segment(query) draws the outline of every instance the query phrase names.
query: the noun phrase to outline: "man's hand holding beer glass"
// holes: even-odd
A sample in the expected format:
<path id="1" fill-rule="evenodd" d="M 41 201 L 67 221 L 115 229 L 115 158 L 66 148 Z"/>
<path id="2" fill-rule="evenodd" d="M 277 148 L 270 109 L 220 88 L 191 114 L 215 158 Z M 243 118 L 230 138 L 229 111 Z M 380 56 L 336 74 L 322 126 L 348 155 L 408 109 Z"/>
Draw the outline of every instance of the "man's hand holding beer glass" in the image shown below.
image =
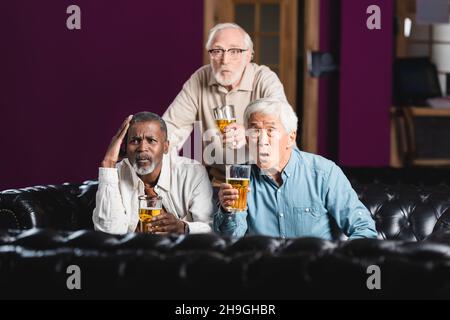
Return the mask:
<path id="1" fill-rule="evenodd" d="M 243 211 L 247 210 L 247 194 L 250 190 L 249 185 L 250 179 L 251 165 L 226 165 L 226 183 L 222 183 L 219 192 L 219 198 L 222 208 L 229 212 Z"/>
<path id="2" fill-rule="evenodd" d="M 223 105 L 225 106 L 215 108 L 213 111 L 216 124 L 222 136 L 224 146 L 226 146 L 231 149 L 238 149 L 242 147 L 246 144 L 246 139 L 245 130 L 244 126 L 237 123 L 236 122 L 235 110 L 233 105 Z"/>
<path id="3" fill-rule="evenodd" d="M 180 234 L 187 233 L 187 227 L 186 223 L 181 220 L 177 218 L 172 214 L 166 212 L 163 208 L 158 216 L 154 216 L 149 224 L 150 232 L 158 234 L 176 233 Z"/>
<path id="4" fill-rule="evenodd" d="M 232 123 L 230 124 L 224 128 L 223 141 L 226 146 L 230 146 L 230 148 L 235 149 L 239 149 L 245 145 L 246 143 L 246 135 L 244 126 L 241 125 L 237 123 Z"/>

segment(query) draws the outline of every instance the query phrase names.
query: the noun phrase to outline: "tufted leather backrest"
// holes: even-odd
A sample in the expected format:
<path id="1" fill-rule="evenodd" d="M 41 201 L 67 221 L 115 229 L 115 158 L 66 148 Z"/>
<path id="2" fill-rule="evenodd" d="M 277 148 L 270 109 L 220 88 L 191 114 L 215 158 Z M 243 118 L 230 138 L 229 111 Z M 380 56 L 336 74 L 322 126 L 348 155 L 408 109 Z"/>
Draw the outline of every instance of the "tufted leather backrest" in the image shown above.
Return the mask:
<path id="1" fill-rule="evenodd" d="M 252 236 L 236 239 L 210 234 L 179 236 L 166 236 L 134 233 L 123 236 L 117 236 L 86 230 L 67 232 L 34 229 L 25 231 L 0 231 L 0 298 L 134 298 L 157 299 L 233 299 L 250 298 L 254 299 L 345 298 L 450 298 L 450 244 L 443 242 L 410 242 L 368 239 L 355 240 L 350 242 L 332 242 L 315 238 L 281 239 L 258 236 Z M 66 269 L 74 264 L 81 269 L 82 290 L 68 290 L 66 284 L 68 276 Z M 371 264 L 381 268 L 382 290 L 367 290 L 368 268 Z"/>
<path id="2" fill-rule="evenodd" d="M 435 231 L 450 228 L 450 188 L 447 184 L 429 185 L 423 183 L 424 179 L 419 179 L 419 185 L 406 184 L 402 182 L 406 175 L 397 173 L 398 180 L 394 179 L 396 175 L 389 175 L 390 169 L 386 172 L 374 169 L 380 178 L 367 174 L 368 170 L 359 170 L 354 171 L 347 174 L 360 199 L 367 207 L 375 220 L 380 239 L 417 241 L 424 239 Z M 21 189 L 7 190 L 0 193 L 0 228 L 18 228 L 22 229 L 37 228 L 47 228 L 63 230 L 93 229 L 92 220 L 92 212 L 95 206 L 95 196 L 98 185 L 97 181 L 87 181 L 82 184 L 72 184 L 40 186 Z M 334 239 L 347 239 L 331 220 Z M 390 177 L 390 184 L 385 184 L 386 177 Z M 437 175 L 430 174 L 435 180 Z"/>
<path id="3" fill-rule="evenodd" d="M 376 182 L 367 184 L 360 184 L 354 181 L 353 186 L 360 200 L 369 210 L 376 223 L 379 239 L 414 241 L 422 240 L 428 236 L 434 231 L 448 227 L 450 222 L 450 187 L 444 185 L 423 187 L 403 184 L 391 185 Z M 341 239 L 346 239 L 333 222 L 333 228 L 335 237 Z"/>
<path id="4" fill-rule="evenodd" d="M 95 190 L 92 194 L 84 191 L 90 188 L 89 184 L 64 184 L 62 185 L 50 185 L 6 190 L 0 193 L 0 228 L 15 228 L 19 229 L 42 228 L 48 228 L 60 230 L 72 230 L 92 228 L 92 200 L 95 207 Z"/>

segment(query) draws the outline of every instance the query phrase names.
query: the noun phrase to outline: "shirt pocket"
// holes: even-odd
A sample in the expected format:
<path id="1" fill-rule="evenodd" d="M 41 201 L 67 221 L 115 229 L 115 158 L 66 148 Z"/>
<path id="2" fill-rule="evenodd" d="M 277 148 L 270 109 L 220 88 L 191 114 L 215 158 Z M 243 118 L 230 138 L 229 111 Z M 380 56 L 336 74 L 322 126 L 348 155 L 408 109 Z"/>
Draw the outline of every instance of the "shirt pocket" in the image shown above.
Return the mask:
<path id="1" fill-rule="evenodd" d="M 294 207 L 293 212 L 293 226 L 295 230 L 295 236 L 298 237 L 311 236 L 315 236 L 319 237 L 323 233 L 323 229 L 326 225 L 327 217 L 326 212 L 322 211 L 319 206 L 313 204 L 309 206 Z"/>

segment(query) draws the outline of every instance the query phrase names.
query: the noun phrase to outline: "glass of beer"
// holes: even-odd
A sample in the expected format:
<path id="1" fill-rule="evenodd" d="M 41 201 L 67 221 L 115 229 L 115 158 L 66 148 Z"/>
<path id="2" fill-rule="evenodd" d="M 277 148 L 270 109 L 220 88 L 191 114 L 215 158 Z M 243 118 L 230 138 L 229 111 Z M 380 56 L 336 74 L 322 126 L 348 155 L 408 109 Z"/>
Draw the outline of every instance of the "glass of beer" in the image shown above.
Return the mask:
<path id="1" fill-rule="evenodd" d="M 224 106 L 215 108 L 213 111 L 216 124 L 222 134 L 224 134 L 224 131 L 227 126 L 232 123 L 236 122 L 235 112 L 234 107 L 233 105 L 226 105 Z"/>
<path id="2" fill-rule="evenodd" d="M 238 198 L 232 205 L 228 210 L 232 212 L 243 211 L 247 210 L 247 195 L 249 183 L 250 181 L 251 165 L 242 165 L 234 164 L 232 165 L 226 165 L 226 183 L 232 185 L 233 188 L 238 190 Z"/>
<path id="3" fill-rule="evenodd" d="M 139 198 L 139 232 L 149 232 L 149 228 L 148 224 L 151 222 L 152 218 L 160 214 L 162 207 L 162 197 L 158 196 L 154 197 L 146 195 L 140 195 Z"/>

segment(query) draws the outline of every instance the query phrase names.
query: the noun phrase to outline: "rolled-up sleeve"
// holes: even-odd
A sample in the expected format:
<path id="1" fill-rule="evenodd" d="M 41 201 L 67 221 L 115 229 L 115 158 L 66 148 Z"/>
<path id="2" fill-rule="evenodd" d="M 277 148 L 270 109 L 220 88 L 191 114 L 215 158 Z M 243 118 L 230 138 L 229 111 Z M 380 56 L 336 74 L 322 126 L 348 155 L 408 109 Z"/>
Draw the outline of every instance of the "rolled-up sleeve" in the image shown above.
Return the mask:
<path id="1" fill-rule="evenodd" d="M 214 214 L 214 231 L 219 234 L 224 235 L 237 237 L 241 237 L 245 235 L 247 231 L 248 227 L 247 222 L 247 215 L 248 215 L 247 211 L 241 211 L 233 213 L 227 213 L 223 211 L 220 207 Z"/>
<path id="2" fill-rule="evenodd" d="M 375 223 L 369 211 L 359 199 L 356 193 L 348 180 L 342 171 L 338 166 L 333 165 L 330 171 L 328 178 L 326 198 L 326 206 L 329 212 L 334 218 L 338 225 L 349 238 L 349 239 L 366 238 L 377 238 L 377 233 Z"/>

